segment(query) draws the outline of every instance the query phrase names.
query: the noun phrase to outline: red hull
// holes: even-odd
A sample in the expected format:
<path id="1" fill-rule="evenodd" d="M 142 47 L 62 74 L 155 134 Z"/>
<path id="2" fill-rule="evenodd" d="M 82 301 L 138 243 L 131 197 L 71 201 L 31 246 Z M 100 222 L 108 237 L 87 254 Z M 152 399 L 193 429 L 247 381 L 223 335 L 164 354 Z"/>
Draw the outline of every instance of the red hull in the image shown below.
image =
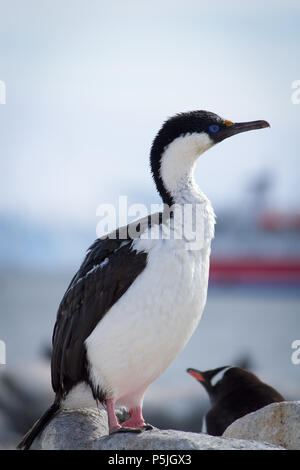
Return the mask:
<path id="1" fill-rule="evenodd" d="M 250 258 L 234 259 L 211 259 L 210 280 L 216 282 L 228 283 L 245 282 L 264 282 L 287 283 L 300 283 L 300 258 L 294 259 L 281 259 L 277 260 L 271 259 L 257 259 L 248 257 Z"/>

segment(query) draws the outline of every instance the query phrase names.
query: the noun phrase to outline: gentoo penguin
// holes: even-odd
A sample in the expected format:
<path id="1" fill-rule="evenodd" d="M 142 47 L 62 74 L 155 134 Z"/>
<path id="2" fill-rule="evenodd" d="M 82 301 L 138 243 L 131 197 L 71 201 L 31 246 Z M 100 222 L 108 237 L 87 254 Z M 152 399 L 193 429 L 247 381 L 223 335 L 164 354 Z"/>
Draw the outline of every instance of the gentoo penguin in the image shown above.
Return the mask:
<path id="1" fill-rule="evenodd" d="M 242 132 L 269 127 L 266 121 L 234 123 L 208 111 L 193 111 L 178 114 L 166 121 L 153 141 L 150 158 L 153 179 L 164 204 L 163 212 L 149 216 L 96 240 L 89 249 L 81 266 L 71 282 L 60 304 L 53 333 L 52 370 L 52 384 L 55 394 L 55 400 L 53 404 L 20 442 L 19 448 L 28 449 L 35 438 L 58 410 L 83 405 L 89 392 L 93 399 L 94 407 L 99 402 L 107 408 L 109 432 L 147 430 L 142 413 L 142 405 L 145 392 L 150 384 L 166 369 L 184 347 L 194 331 L 201 317 L 206 300 L 209 268 L 210 246 L 214 233 L 215 216 L 211 204 L 195 183 L 193 175 L 197 158 L 209 148 L 227 138 Z M 130 417 L 121 427 L 113 410 L 120 405 L 128 406 Z M 199 245 L 197 238 L 198 232 L 192 231 L 190 222 L 183 212 L 186 207 L 192 221 L 197 216 L 201 233 Z"/>
<path id="2" fill-rule="evenodd" d="M 211 435 L 222 435 L 226 428 L 235 420 L 249 413 L 257 410 L 271 403 L 276 402 L 284 401 L 283 396 L 270 386 L 264 383 L 254 374 L 238 367 L 230 366 L 226 366 L 202 372 L 191 368 L 187 369 L 188 373 L 199 381 L 208 393 L 212 407 L 204 419 L 203 426 L 203 431 Z"/>

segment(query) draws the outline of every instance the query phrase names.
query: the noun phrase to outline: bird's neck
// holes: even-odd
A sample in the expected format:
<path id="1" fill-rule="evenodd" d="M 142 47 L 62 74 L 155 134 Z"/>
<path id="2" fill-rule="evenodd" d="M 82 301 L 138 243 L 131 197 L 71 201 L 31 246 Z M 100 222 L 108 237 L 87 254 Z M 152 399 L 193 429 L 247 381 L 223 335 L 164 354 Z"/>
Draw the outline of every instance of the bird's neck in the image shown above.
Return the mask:
<path id="1" fill-rule="evenodd" d="M 199 155 L 212 146 L 212 142 L 209 137 L 205 134 L 194 133 L 179 137 L 170 143 L 161 153 L 159 165 L 153 173 L 156 185 L 164 203 L 169 205 L 178 204 L 186 204 L 205 199 L 205 197 L 198 187 L 194 179 L 194 172 L 196 161 Z"/>

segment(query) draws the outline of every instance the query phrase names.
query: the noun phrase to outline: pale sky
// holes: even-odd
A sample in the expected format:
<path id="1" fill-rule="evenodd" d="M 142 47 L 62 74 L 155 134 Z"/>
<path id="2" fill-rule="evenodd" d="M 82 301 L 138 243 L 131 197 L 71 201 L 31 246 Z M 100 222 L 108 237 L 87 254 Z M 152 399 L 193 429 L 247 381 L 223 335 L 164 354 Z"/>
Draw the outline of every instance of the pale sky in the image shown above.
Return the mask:
<path id="1" fill-rule="evenodd" d="M 149 204 L 158 200 L 149 172 L 149 151 L 152 140 L 165 118 L 177 112 L 196 109 L 207 109 L 234 121 L 265 119 L 271 123 L 271 129 L 239 135 L 222 143 L 202 156 L 198 163 L 196 174 L 197 182 L 217 207 L 242 204 L 243 193 L 249 182 L 263 171 L 272 171 L 275 182 L 272 194 L 274 207 L 297 208 L 300 202 L 299 173 L 300 168 L 299 143 L 300 106 L 291 103 L 292 82 L 300 78 L 300 2 L 295 0 L 242 2 L 233 0 L 208 2 L 199 0 L 167 1 L 59 0 L 0 0 L 0 79 L 6 82 L 6 105 L 0 105 L 0 167 L 1 187 L 0 212 L 53 224 L 60 222 L 85 225 L 96 219 L 96 208 L 100 203 L 115 201 L 119 194 L 128 195 L 136 202 Z"/>

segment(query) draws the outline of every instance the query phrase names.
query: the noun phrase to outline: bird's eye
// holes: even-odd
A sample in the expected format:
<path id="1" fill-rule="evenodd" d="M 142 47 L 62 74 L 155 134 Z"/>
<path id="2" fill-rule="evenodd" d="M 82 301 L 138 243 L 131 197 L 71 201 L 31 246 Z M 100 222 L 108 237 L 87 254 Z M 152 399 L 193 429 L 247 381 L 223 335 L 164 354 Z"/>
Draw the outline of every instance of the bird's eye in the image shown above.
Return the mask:
<path id="1" fill-rule="evenodd" d="M 213 124 L 209 126 L 209 131 L 213 133 L 215 133 L 219 131 L 219 125 L 215 124 Z"/>

